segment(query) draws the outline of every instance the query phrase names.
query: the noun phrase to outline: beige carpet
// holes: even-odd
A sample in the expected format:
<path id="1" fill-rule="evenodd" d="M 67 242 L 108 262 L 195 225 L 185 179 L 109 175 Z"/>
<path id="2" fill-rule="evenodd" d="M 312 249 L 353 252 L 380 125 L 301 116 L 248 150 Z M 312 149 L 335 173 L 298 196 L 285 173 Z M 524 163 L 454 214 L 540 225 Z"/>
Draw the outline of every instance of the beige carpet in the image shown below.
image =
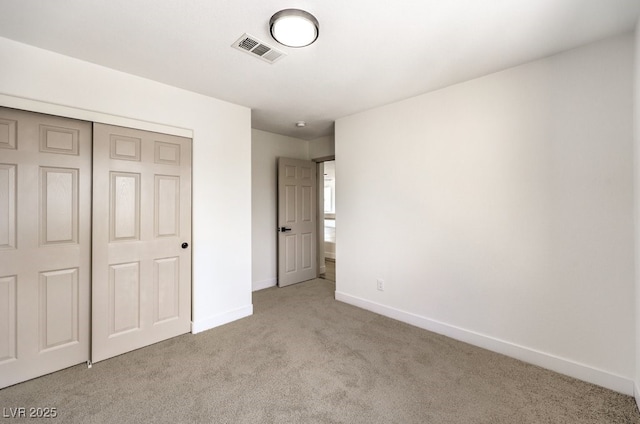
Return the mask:
<path id="1" fill-rule="evenodd" d="M 119 423 L 494 423 L 640 423 L 640 416 L 632 398 L 400 323 L 333 300 L 334 284 L 326 280 L 316 280 L 281 289 L 273 288 L 254 293 L 255 315 L 197 335 L 186 335 L 96 364 L 89 370 L 84 366 L 77 366 L 0 391 L 0 408 L 31 407 L 56 407 L 59 415 L 55 420 L 25 420 L 0 418 L 0 422 Z"/>

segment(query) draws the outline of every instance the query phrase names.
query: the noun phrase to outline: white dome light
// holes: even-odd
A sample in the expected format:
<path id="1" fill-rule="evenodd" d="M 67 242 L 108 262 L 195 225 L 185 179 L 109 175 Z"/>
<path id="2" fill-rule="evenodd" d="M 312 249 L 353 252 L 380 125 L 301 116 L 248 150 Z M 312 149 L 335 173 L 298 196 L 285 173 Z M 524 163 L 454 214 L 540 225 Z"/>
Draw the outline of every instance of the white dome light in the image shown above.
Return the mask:
<path id="1" fill-rule="evenodd" d="M 279 43 L 289 47 L 304 47 L 310 45 L 318 38 L 319 32 L 319 24 L 316 18 L 308 12 L 297 9 L 286 9 L 278 12 L 271 17 L 270 22 L 270 29 L 272 37 Z"/>

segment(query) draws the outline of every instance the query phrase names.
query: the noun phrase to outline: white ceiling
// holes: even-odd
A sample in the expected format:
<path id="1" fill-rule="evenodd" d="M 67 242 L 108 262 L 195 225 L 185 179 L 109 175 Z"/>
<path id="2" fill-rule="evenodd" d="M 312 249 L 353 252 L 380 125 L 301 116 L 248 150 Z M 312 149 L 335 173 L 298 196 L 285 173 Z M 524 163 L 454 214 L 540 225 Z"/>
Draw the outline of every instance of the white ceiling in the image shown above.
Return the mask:
<path id="1" fill-rule="evenodd" d="M 252 124 L 254 128 L 309 140 L 332 133 L 335 119 L 510 67 L 632 29 L 640 13 L 640 0 L 303 0 L 0 0 L 0 36 L 252 108 Z M 294 49 L 278 45 L 269 35 L 268 20 L 275 12 L 286 8 L 299 8 L 311 12 L 320 21 L 320 36 L 316 43 L 306 48 Z M 229 47 L 246 32 L 286 52 L 288 56 L 272 65 Z M 307 128 L 295 128 L 295 121 L 308 121 Z"/>

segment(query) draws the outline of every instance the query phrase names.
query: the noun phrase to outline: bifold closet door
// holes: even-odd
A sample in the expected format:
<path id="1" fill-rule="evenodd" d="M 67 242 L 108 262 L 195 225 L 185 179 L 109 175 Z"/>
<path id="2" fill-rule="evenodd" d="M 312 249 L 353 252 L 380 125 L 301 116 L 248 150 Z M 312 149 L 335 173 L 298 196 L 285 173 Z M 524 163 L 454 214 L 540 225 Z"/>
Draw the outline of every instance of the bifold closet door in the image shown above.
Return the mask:
<path id="1" fill-rule="evenodd" d="M 191 139 L 95 123 L 94 129 L 93 216 L 92 361 L 98 361 L 191 331 Z"/>
<path id="2" fill-rule="evenodd" d="M 89 359 L 89 342 L 91 194 L 91 123 L 4 108 L 0 108 L 0 388 L 84 362 Z"/>

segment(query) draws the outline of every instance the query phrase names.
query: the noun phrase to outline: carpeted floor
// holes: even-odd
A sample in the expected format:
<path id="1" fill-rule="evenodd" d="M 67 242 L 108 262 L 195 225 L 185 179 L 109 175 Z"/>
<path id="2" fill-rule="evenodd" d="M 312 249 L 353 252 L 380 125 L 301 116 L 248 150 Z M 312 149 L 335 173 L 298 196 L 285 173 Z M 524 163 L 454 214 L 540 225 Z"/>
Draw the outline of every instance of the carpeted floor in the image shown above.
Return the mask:
<path id="1" fill-rule="evenodd" d="M 286 288 L 271 288 L 254 293 L 254 316 L 196 335 L 186 335 L 95 364 L 91 370 L 80 365 L 0 391 L 0 406 L 7 415 L 9 408 L 24 407 L 57 408 L 58 417 L 39 422 L 82 423 L 490 423 L 608 423 L 640 423 L 640 416 L 632 398 L 425 331 L 333 300 L 334 283 L 326 280 L 314 280 Z M 35 421 L 0 417 L 0 422 Z"/>

